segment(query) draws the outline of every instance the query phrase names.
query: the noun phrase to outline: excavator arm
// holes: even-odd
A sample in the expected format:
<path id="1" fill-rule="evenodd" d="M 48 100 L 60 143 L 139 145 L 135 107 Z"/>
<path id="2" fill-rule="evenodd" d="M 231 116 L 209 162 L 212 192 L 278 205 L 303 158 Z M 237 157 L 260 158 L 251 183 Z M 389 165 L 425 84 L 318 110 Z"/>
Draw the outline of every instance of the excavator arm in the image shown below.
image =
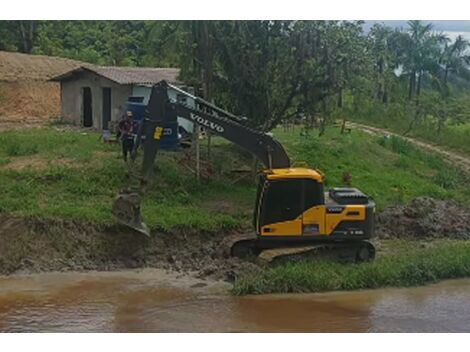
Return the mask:
<path id="1" fill-rule="evenodd" d="M 140 210 L 141 201 L 145 193 L 146 186 L 150 181 L 155 158 L 159 148 L 160 141 L 164 134 L 165 126 L 172 122 L 176 122 L 178 117 L 186 119 L 242 147 L 252 153 L 264 164 L 267 169 L 290 167 L 290 160 L 282 145 L 267 134 L 248 127 L 243 124 L 244 119 L 230 113 L 202 99 L 169 84 L 164 80 L 153 86 L 149 102 L 137 134 L 137 141 L 132 154 L 131 172 L 136 170 L 135 158 L 141 142 L 143 145 L 143 161 L 140 175 L 130 176 L 138 179 L 139 183 L 137 187 L 129 187 L 121 191 L 116 198 L 113 205 L 113 213 L 118 221 L 149 236 L 149 231 L 147 227 L 142 221 Z M 190 101 L 194 102 L 194 107 L 181 102 L 170 100 L 168 93 L 169 89 L 176 91 L 178 95 L 186 96 Z"/>

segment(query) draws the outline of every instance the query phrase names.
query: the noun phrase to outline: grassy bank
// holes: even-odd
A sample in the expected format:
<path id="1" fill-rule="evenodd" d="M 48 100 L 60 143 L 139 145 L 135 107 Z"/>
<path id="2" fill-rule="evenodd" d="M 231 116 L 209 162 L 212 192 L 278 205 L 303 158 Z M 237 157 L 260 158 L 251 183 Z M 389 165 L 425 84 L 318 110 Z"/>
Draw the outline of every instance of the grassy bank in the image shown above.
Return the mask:
<path id="1" fill-rule="evenodd" d="M 232 292 L 236 295 L 276 293 L 294 293 L 342 290 L 370 289 L 384 287 L 401 287 L 414 286 L 446 279 L 466 277 L 470 276 L 470 243 L 463 241 L 453 241 L 435 242 L 424 248 L 420 248 L 420 243 L 416 243 L 389 241 L 388 244 L 392 249 L 379 254 L 378 258 L 373 262 L 354 265 L 323 261 L 304 261 L 281 264 L 256 274 L 240 278 L 236 281 Z"/>
<path id="2" fill-rule="evenodd" d="M 353 130 L 350 134 L 341 135 L 338 128 L 331 127 L 322 138 L 313 133 L 307 137 L 299 137 L 298 131 L 288 132 L 277 130 L 275 134 L 288 150 L 295 163 L 308 165 L 319 169 L 325 173 L 325 187 L 333 187 L 339 185 L 345 185 L 344 178 L 345 173 L 351 177 L 350 185 L 359 188 L 375 199 L 379 209 L 394 204 L 406 202 L 418 196 L 426 196 L 443 199 L 453 199 L 466 203 L 470 197 L 470 190 L 468 186 L 469 176 L 463 174 L 457 169 L 447 164 L 438 156 L 420 150 L 399 138 L 386 139 Z"/>
<path id="3" fill-rule="evenodd" d="M 101 142 L 97 133 L 82 133 L 75 131 L 60 131 L 50 128 L 2 132 L 0 138 L 0 212 L 25 216 L 87 220 L 99 224 L 110 224 L 114 221 L 111 214 L 111 205 L 116 192 L 126 185 L 127 167 L 121 159 L 119 145 L 107 145 Z M 251 211 L 252 192 L 253 186 L 240 183 L 234 184 L 222 181 L 222 173 L 207 181 L 197 184 L 193 175 L 189 168 L 193 166 L 184 153 L 163 153 L 160 158 L 154 185 L 150 188 L 143 207 L 143 212 L 147 223 L 154 229 L 165 231 L 213 231 L 243 226 Z M 221 153 L 226 157 L 231 151 L 224 152 L 223 147 L 219 153 L 214 152 L 215 163 Z M 230 203 L 223 203 L 224 198 L 230 198 Z"/>
<path id="4" fill-rule="evenodd" d="M 119 145 L 107 145 L 100 142 L 98 133 L 43 128 L 0 133 L 0 212 L 24 216 L 88 220 L 100 224 L 112 224 L 111 205 L 116 192 L 126 184 L 126 166 L 120 158 Z M 351 177 L 350 185 L 361 189 L 373 197 L 380 208 L 393 204 L 407 201 L 415 197 L 425 195 L 437 198 L 452 198 L 465 202 L 470 198 L 470 189 L 466 187 L 468 179 L 437 157 L 422 152 L 401 141 L 388 141 L 357 131 L 342 136 L 337 128 L 330 128 L 322 138 L 315 134 L 301 138 L 299 128 L 289 132 L 275 129 L 274 134 L 284 145 L 295 164 L 316 167 L 326 174 L 325 183 L 327 187 L 345 185 L 344 173 Z M 251 158 L 233 146 L 221 140 L 214 139 L 211 163 L 207 163 L 206 148 L 202 148 L 204 171 L 210 178 L 197 183 L 194 176 L 194 151 L 160 154 L 156 176 L 142 207 L 145 220 L 153 229 L 167 232 L 178 231 L 192 232 L 207 231 L 212 232 L 249 229 L 256 188 L 249 178 L 241 181 L 239 173 L 234 173 L 232 169 L 249 168 Z"/>
<path id="5" fill-rule="evenodd" d="M 438 132 L 437 120 L 433 119 L 418 122 L 412 130 L 408 132 L 407 136 L 417 138 L 443 147 L 459 153 L 470 158 L 470 123 L 465 123 L 457 125 L 445 124 Z M 386 129 L 399 134 L 409 131 L 410 119 L 384 112 L 374 112 L 367 114 L 359 114 L 352 117 L 352 120 L 358 122 L 377 127 Z"/>

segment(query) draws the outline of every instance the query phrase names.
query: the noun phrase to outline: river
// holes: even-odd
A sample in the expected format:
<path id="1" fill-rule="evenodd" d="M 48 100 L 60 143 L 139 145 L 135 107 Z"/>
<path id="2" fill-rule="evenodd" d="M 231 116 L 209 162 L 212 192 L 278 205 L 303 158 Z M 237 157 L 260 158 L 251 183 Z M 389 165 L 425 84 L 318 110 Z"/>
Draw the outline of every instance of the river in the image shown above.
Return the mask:
<path id="1" fill-rule="evenodd" d="M 265 295 L 258 296 L 234 297 L 227 293 L 228 285 L 223 283 L 207 281 L 154 269 L 103 273 L 54 273 L 0 277 L 0 332 L 7 332 L 470 332 L 470 279 L 454 280 L 417 288 L 391 288 L 375 290 L 313 294 Z"/>

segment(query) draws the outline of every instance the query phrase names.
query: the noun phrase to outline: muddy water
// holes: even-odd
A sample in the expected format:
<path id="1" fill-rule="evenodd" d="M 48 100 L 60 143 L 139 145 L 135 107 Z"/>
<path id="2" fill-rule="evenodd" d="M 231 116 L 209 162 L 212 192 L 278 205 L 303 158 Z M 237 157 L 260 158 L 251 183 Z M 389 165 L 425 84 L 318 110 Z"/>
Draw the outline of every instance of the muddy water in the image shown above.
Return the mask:
<path id="1" fill-rule="evenodd" d="M 180 277 L 157 270 L 145 270 L 111 273 L 58 273 L 0 278 L 0 331 L 7 332 L 217 332 L 267 331 L 280 332 L 307 331 L 317 332 L 416 331 L 451 331 L 470 332 L 470 280 L 457 280 L 424 287 L 407 289 L 389 289 L 342 293 L 287 295 L 269 295 L 237 298 L 227 294 L 227 284 L 199 280 L 185 276 Z"/>

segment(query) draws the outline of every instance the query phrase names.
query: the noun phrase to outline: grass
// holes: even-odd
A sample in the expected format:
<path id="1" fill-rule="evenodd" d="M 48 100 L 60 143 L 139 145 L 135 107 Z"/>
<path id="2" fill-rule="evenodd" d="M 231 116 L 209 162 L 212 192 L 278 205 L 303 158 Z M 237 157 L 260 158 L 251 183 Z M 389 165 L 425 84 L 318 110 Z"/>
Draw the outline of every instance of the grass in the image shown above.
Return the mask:
<path id="1" fill-rule="evenodd" d="M 304 261 L 283 263 L 259 273 L 240 278 L 235 282 L 232 292 L 236 295 L 278 293 L 298 293 L 343 290 L 371 289 L 382 287 L 404 287 L 415 286 L 433 282 L 443 279 L 459 278 L 470 276 L 470 241 L 443 241 L 423 249 L 416 243 L 397 241 L 390 241 L 396 248 L 389 253 L 380 253 L 379 258 L 372 262 L 359 264 L 343 264 L 325 261 Z"/>
<path id="2" fill-rule="evenodd" d="M 118 145 L 105 145 L 98 140 L 99 135 L 95 133 L 79 133 L 75 131 L 60 131 L 50 128 L 3 132 L 0 137 L 0 211 L 19 215 L 50 218 L 68 218 L 88 220 L 100 224 L 110 224 L 114 222 L 110 211 L 113 199 L 117 191 L 125 185 L 127 168 L 120 157 Z M 247 210 L 251 213 L 254 186 L 225 183 L 218 176 L 213 180 L 197 184 L 192 174 L 180 165 L 181 155 L 166 153 L 161 156 L 155 184 L 151 187 L 143 205 L 143 213 L 146 221 L 152 228 L 163 231 L 209 231 L 228 230 L 249 224 Z M 230 209 L 222 210 L 216 205 L 218 201 L 228 197 L 237 201 Z M 8 167 L 19 162 L 26 164 L 21 168 Z"/>
<path id="3" fill-rule="evenodd" d="M 426 121 L 422 121 L 414 126 L 414 127 L 408 134 L 408 136 L 417 138 L 455 151 L 470 158 L 470 123 L 456 124 L 447 124 L 443 126 L 441 131 L 438 133 L 437 122 L 435 119 L 428 118 Z M 385 129 L 398 133 L 403 133 L 409 129 L 409 119 L 403 117 L 389 116 L 390 114 L 377 112 L 367 114 L 354 116 L 351 118 L 355 121 Z"/>
<path id="4" fill-rule="evenodd" d="M 46 128 L 1 132 L 0 140 L 0 212 L 34 217 L 82 219 L 101 224 L 112 224 L 111 205 L 116 192 L 126 185 L 126 167 L 120 158 L 118 146 L 102 144 L 97 133 L 84 133 L 50 127 Z M 298 128 L 290 133 L 275 129 L 274 134 L 285 146 L 295 163 L 320 168 L 326 175 L 325 182 L 327 187 L 344 185 L 343 173 L 351 174 L 351 185 L 360 188 L 375 199 L 379 208 L 425 195 L 437 198 L 452 198 L 467 202 L 470 198 L 470 189 L 466 186 L 468 179 L 436 157 L 422 152 L 399 140 L 382 140 L 358 131 L 342 136 L 337 128 L 330 128 L 323 137 L 312 136 L 300 137 Z M 211 163 L 212 177 L 197 184 L 193 173 L 187 169 L 195 162 L 183 153 L 162 153 L 159 158 L 155 181 L 151 186 L 142 206 L 144 218 L 151 228 L 165 232 L 180 231 L 188 232 L 246 230 L 251 228 L 252 209 L 255 195 L 255 185 L 250 182 L 236 182 L 237 176 L 230 172 L 232 168 L 239 168 L 241 164 L 249 167 L 251 160 L 247 154 L 240 154 L 238 149 L 222 140 L 214 140 Z"/>
<path id="5" fill-rule="evenodd" d="M 338 128 L 329 128 L 324 136 L 319 137 L 315 134 L 305 137 L 299 137 L 298 131 L 286 132 L 279 130 L 275 131 L 275 135 L 286 147 L 296 163 L 303 163 L 321 170 L 325 175 L 325 187 L 345 186 L 344 173 L 351 176 L 350 185 L 358 188 L 374 198 L 379 209 L 393 204 L 402 203 L 419 196 L 426 196 L 443 199 L 454 199 L 458 201 L 468 203 L 470 198 L 470 190 L 467 186 L 469 176 L 462 173 L 457 169 L 448 165 L 438 156 L 421 151 L 409 143 L 397 137 L 386 139 L 382 137 L 372 136 L 366 133 L 354 130 L 350 134 L 340 135 Z"/>

